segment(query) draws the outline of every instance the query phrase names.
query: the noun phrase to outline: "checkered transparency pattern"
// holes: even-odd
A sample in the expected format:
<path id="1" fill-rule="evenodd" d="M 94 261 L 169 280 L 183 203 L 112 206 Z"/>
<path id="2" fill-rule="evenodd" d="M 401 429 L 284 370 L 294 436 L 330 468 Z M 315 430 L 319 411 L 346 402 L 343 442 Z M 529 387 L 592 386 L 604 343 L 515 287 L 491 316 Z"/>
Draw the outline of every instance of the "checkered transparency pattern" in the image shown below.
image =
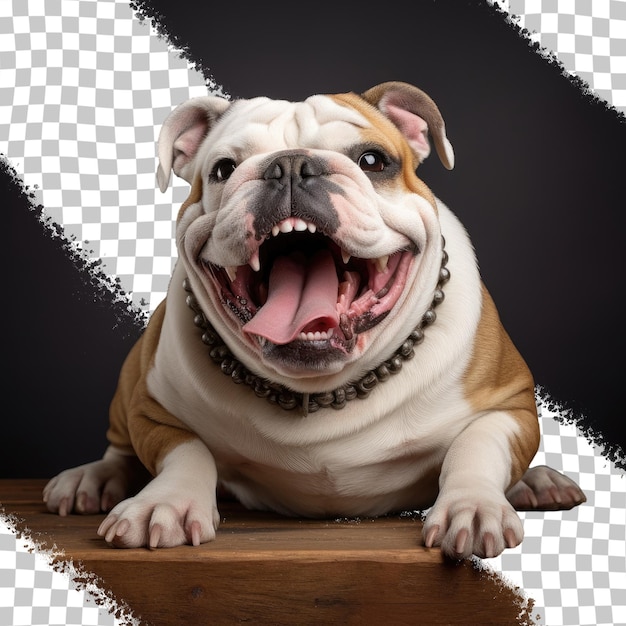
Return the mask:
<path id="1" fill-rule="evenodd" d="M 74 582 L 77 572 L 71 566 L 67 573 L 51 567 L 52 552 L 41 551 L 26 535 L 17 536 L 9 518 L 0 518 L 0 626 L 28 626 L 38 624 L 53 626 L 64 626 L 74 624 L 85 626 L 134 626 L 140 623 L 126 607 L 120 607 L 91 582 L 81 588 Z M 114 611 L 119 612 L 120 617 L 115 617 Z"/>
<path id="2" fill-rule="evenodd" d="M 622 113 L 626 113 L 626 0 L 494 0 L 493 3 L 509 13 L 513 21 L 528 32 L 529 40 L 539 44 L 545 56 L 559 61 L 565 72 L 580 79 L 588 86 L 590 91 Z"/>
<path id="3" fill-rule="evenodd" d="M 173 237 L 174 208 L 186 198 L 188 184 L 177 180 L 164 195 L 155 188 L 155 145 L 161 123 L 174 106 L 193 96 L 204 95 L 210 90 L 219 91 L 183 59 L 169 49 L 166 41 L 158 37 L 148 24 L 134 17 L 128 3 L 111 0 L 1 0 L 0 15 L 0 150 L 24 177 L 25 184 L 36 189 L 37 201 L 44 206 L 46 216 L 64 227 L 66 236 L 88 257 L 102 260 L 101 270 L 113 280 L 117 279 L 136 307 L 152 311 L 165 295 L 176 253 Z"/>
<path id="4" fill-rule="evenodd" d="M 175 105 L 193 96 L 221 90 L 212 80 L 208 82 L 146 23 L 134 16 L 127 2 L 119 0 L 0 0 L 0 150 L 36 193 L 46 215 L 61 225 L 79 253 L 102 261 L 102 268 L 112 286 L 118 281 L 133 305 L 148 314 L 163 299 L 176 255 L 173 239 L 173 223 L 176 209 L 187 195 L 187 184 L 176 179 L 165 195 L 155 190 L 155 140 L 163 120 Z M 580 433 L 544 407 L 540 422 L 545 437 L 534 464 L 547 463 L 570 474 L 584 488 L 589 502 L 569 512 L 523 514 L 526 536 L 522 546 L 483 563 L 534 598 L 541 622 L 549 626 L 569 625 L 626 624 L 626 494 L 624 474 Z M 625 1 L 613 0 L 512 0 L 495 3 L 517 16 L 513 19 L 562 63 L 566 70 L 579 75 L 601 98 L 625 112 Z M 94 602 L 98 590 L 77 591 L 69 578 L 52 570 L 42 554 L 25 549 L 11 526 L 0 518 L 0 626 L 37 623 L 56 624 L 112 624 L 118 620 Z"/>
<path id="5" fill-rule="evenodd" d="M 539 394 L 540 425 L 542 433 L 540 447 L 532 465 L 548 465 L 564 473 L 577 482 L 586 494 L 587 502 L 569 511 L 520 513 L 524 525 L 525 537 L 523 543 L 494 559 L 485 559 L 483 563 L 497 572 L 501 572 L 510 583 L 523 589 L 525 594 L 535 601 L 535 611 L 539 616 L 536 623 L 548 626 L 565 625 L 579 626 L 626 625 L 626 474 L 603 456 L 601 450 L 590 443 L 574 425 L 565 421 L 559 411 L 549 407 L 551 403 Z"/>

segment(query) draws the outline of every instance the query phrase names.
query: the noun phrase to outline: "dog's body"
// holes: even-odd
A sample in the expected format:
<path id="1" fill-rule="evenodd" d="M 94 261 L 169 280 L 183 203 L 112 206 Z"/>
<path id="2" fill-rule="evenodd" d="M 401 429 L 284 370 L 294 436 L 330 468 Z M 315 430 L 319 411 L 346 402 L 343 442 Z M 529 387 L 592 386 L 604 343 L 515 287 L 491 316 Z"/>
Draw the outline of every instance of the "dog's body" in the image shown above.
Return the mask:
<path id="1" fill-rule="evenodd" d="M 101 461 L 64 472 L 50 482 L 43 494 L 51 511 L 91 512 L 113 508 L 98 532 L 118 546 L 167 546 L 212 540 L 218 525 L 216 486 L 222 484 L 248 507 L 301 516 L 375 516 L 395 511 L 432 508 L 424 525 L 425 544 L 440 545 L 448 556 L 493 556 L 521 541 L 524 532 L 514 508 L 570 508 L 585 498 L 570 480 L 547 468 L 527 469 L 538 448 L 539 434 L 532 376 L 500 323 L 495 307 L 480 279 L 472 247 L 463 226 L 414 173 L 429 151 L 428 130 L 446 167 L 453 168 L 453 154 L 438 107 L 421 91 L 403 83 L 387 83 L 360 95 L 314 96 L 299 104 L 260 98 L 231 102 L 215 97 L 193 99 L 177 108 L 164 124 L 159 141 L 159 185 L 165 190 L 172 169 L 193 186 L 177 220 L 178 261 L 167 295 L 125 363 L 111 408 L 110 447 Z M 127 497 L 136 455 L 155 478 L 134 497 Z"/>

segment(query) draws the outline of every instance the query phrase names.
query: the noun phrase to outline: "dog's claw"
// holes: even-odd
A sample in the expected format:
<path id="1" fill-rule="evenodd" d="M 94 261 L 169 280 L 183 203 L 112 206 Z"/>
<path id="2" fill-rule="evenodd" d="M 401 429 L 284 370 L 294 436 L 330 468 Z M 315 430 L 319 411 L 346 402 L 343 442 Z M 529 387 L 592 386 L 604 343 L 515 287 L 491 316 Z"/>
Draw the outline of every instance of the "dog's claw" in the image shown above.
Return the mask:
<path id="1" fill-rule="evenodd" d="M 497 552 L 495 545 L 495 540 L 494 536 L 490 533 L 485 533 L 483 540 L 484 554 L 486 558 L 491 558 L 495 556 Z"/>
<path id="2" fill-rule="evenodd" d="M 81 513 L 85 513 L 87 506 L 88 495 L 84 492 L 82 492 L 77 495 L 75 506 L 76 512 Z"/>
<path id="3" fill-rule="evenodd" d="M 503 534 L 506 544 L 507 548 L 513 548 L 518 545 L 518 541 L 516 538 L 514 530 L 508 527 Z"/>
<path id="4" fill-rule="evenodd" d="M 104 537 L 104 538 L 107 543 L 111 543 L 116 536 L 120 536 L 124 534 L 128 528 L 128 524 L 123 524 L 128 520 L 122 520 L 118 525 L 118 517 L 109 515 L 101 524 L 98 529 L 97 534 Z"/>
<path id="5" fill-rule="evenodd" d="M 148 547 L 151 549 L 156 549 L 158 547 L 162 532 L 162 527 L 158 524 L 156 524 L 150 528 L 149 539 L 149 543 Z"/>
<path id="6" fill-rule="evenodd" d="M 465 553 L 465 549 L 469 535 L 468 529 L 462 528 L 459 532 L 456 538 L 454 548 L 455 552 L 459 555 L 463 555 Z"/>
<path id="7" fill-rule="evenodd" d="M 71 509 L 69 498 L 65 497 L 63 498 L 62 498 L 59 504 L 59 508 L 58 512 L 59 516 L 63 517 L 67 516 L 69 512 Z"/>
<path id="8" fill-rule="evenodd" d="M 190 526 L 191 542 L 193 546 L 199 546 L 201 542 L 201 524 L 197 521 L 193 521 Z"/>
<path id="9" fill-rule="evenodd" d="M 426 535 L 424 543 L 427 548 L 433 548 L 435 540 L 439 531 L 439 526 L 433 526 Z"/>

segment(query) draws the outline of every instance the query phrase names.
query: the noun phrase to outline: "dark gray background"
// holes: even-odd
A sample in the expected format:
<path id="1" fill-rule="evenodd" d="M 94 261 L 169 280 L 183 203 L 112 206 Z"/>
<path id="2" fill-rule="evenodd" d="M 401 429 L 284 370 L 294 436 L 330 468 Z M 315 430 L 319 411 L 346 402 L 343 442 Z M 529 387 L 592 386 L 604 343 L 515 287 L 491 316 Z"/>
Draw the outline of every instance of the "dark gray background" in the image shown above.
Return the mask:
<path id="1" fill-rule="evenodd" d="M 448 2 L 420 0 L 370 8 L 333 2 L 300 3 L 200 3 L 190 0 L 157 0 L 136 6 L 146 14 L 155 16 L 165 31 L 233 97 L 265 95 L 295 99 L 317 92 L 361 91 L 388 79 L 414 83 L 434 97 L 443 113 L 456 155 L 456 168 L 448 173 L 434 157 L 421 167 L 420 176 L 462 219 L 474 241 L 483 277 L 498 306 L 506 328 L 533 370 L 536 380 L 555 399 L 571 409 L 581 425 L 607 444 L 623 444 L 624 325 L 622 319 L 624 208 L 623 190 L 626 131 L 625 119 L 563 76 L 560 68 L 537 55 L 497 10 L 482 2 Z M 9 173 L 2 173 L 0 193 L 9 214 L 8 241 L 3 248 L 4 274 L 9 280 L 4 299 L 6 368 L 3 377 L 5 403 L 0 477 L 47 477 L 71 465 L 96 459 L 104 451 L 108 406 L 123 358 L 139 334 L 140 324 L 115 303 L 43 228 L 30 209 L 30 201 Z"/>

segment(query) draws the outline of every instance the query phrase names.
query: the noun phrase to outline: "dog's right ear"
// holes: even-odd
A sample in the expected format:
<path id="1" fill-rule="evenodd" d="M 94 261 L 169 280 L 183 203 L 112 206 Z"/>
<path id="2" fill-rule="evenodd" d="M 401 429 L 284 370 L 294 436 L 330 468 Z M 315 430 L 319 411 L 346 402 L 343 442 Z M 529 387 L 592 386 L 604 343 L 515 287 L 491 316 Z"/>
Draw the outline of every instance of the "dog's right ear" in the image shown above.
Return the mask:
<path id="1" fill-rule="evenodd" d="M 158 186 L 162 192 L 166 191 L 170 181 L 171 171 L 191 184 L 193 179 L 195 156 L 200 145 L 211 128 L 227 108 L 232 104 L 224 98 L 215 96 L 202 96 L 188 100 L 174 109 L 165 120 L 161 129 L 158 140 L 158 153 L 159 163 L 156 174 Z"/>

